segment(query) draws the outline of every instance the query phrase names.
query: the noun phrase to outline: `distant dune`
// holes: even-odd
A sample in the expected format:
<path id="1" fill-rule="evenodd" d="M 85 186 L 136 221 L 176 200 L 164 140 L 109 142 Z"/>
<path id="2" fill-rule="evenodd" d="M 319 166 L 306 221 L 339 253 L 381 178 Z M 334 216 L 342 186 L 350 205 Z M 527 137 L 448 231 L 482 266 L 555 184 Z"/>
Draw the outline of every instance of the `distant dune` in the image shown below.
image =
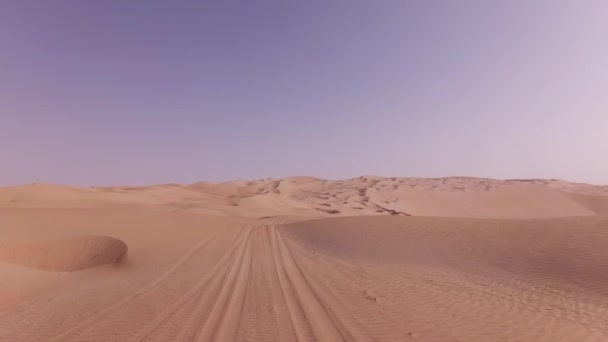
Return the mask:
<path id="1" fill-rule="evenodd" d="M 0 207 L 43 208 L 86 208 L 124 206 L 155 208 L 161 210 L 196 211 L 219 215 L 234 215 L 254 217 L 282 215 L 329 216 L 392 215 L 469 217 L 506 218 L 533 218 L 608 215 L 608 186 L 599 186 L 555 180 L 499 180 L 463 177 L 435 178 L 386 178 L 374 176 L 369 176 L 337 181 L 324 180 L 311 177 L 293 177 L 275 180 L 237 181 L 222 183 L 197 183 L 190 185 L 167 184 L 142 187 L 113 187 L 79 188 L 39 183 L 21 186 L 0 188 Z"/>
<path id="2" fill-rule="evenodd" d="M 311 177 L 208 183 L 82 188 L 40 183 L 0 189 L 0 341 L 507 341 L 608 341 L 608 278 L 604 271 L 608 264 L 608 187 L 554 180 L 501 180 L 461 177 L 437 178 L 389 178 L 365 176 L 346 180 L 325 180 Z"/>

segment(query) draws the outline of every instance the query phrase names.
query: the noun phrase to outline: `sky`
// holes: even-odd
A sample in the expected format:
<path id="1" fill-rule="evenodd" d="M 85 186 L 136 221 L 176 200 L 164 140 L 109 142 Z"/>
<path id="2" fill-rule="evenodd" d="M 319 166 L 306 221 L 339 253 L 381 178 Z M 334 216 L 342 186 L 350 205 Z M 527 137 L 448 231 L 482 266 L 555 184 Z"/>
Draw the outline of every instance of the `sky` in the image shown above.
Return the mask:
<path id="1" fill-rule="evenodd" d="M 7 0 L 0 3 L 0 186 L 44 182 L 78 185 L 184 183 L 308 175 L 337 180 L 365 175 L 406 177 L 474 176 L 496 178 L 554 178 L 608 185 L 608 1 L 600 0 L 325 1 L 54 1 Z"/>

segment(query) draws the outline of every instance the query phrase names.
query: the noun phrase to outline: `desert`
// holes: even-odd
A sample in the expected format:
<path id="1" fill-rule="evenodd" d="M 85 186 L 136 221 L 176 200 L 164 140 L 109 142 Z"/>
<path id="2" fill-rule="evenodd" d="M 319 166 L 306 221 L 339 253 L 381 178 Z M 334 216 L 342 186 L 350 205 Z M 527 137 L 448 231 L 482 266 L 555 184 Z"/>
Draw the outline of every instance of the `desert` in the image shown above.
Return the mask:
<path id="1" fill-rule="evenodd" d="M 565 342 L 608 342 L 608 0 L 501 1 L 460 0 L 350 1 L 222 1 L 114 0 L 94 1 L 0 0 L 0 342 Z"/>
<path id="2" fill-rule="evenodd" d="M 208 183 L 80 188 L 40 183 L 0 189 L 0 341 L 512 341 L 605 341 L 608 312 L 608 279 L 605 275 L 608 238 L 608 187 L 553 180 L 501 180 L 461 177 L 422 179 L 367 176 L 335 181 L 308 177 Z"/>

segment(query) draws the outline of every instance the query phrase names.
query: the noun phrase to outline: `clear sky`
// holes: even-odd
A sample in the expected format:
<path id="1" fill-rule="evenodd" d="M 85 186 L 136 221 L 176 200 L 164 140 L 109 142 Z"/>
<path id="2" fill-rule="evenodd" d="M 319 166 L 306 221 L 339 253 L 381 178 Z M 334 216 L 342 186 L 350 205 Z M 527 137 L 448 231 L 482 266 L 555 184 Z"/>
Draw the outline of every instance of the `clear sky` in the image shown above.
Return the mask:
<path id="1" fill-rule="evenodd" d="M 0 2 L 0 185 L 8 185 L 41 181 L 78 185 L 176 183 L 309 175 L 333 179 L 367 175 L 432 177 L 457 175 L 499 178 L 554 178 L 608 184 L 608 0 L 410 1 L 50 1 L 8 0 Z"/>

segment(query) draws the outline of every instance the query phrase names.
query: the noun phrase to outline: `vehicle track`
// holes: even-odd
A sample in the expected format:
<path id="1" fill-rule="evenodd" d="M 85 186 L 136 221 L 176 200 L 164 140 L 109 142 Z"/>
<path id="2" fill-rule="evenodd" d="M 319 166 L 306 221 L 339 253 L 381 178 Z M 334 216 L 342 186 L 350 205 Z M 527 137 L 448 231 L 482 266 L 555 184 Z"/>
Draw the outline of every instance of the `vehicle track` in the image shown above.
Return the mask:
<path id="1" fill-rule="evenodd" d="M 199 336 L 197 337 L 196 341 L 233 341 L 236 335 L 242 310 L 251 267 L 251 260 L 252 236 L 251 231 L 247 233 L 245 245 L 234 260 L 231 266 L 223 286 Z"/>
<path id="2" fill-rule="evenodd" d="M 269 227 L 276 267 L 283 293 L 286 302 L 297 340 L 309 340 L 311 332 L 313 340 L 326 341 L 350 341 L 354 340 L 361 341 L 371 340 L 366 336 L 365 332 L 352 322 L 348 318 L 340 308 L 340 304 L 333 300 L 329 300 L 331 294 L 322 287 L 311 282 L 311 278 L 306 275 L 297 263 L 294 255 L 287 244 L 282 234 L 276 226 Z M 307 322 L 306 326 L 310 329 L 310 333 L 305 332 L 304 324 L 298 321 L 301 316 Z"/>
<path id="3" fill-rule="evenodd" d="M 226 266 L 233 256 L 236 251 L 245 243 L 250 239 L 251 228 L 246 227 L 241 234 L 237 241 L 229 250 L 212 271 L 202 278 L 187 292 L 172 305 L 161 313 L 151 322 L 130 339 L 130 341 L 143 341 L 156 329 L 160 327 L 168 318 L 185 305 L 198 298 L 196 295 L 203 290 L 205 285 L 214 280 L 222 279 L 223 274 L 222 270 L 225 270 Z"/>
<path id="4" fill-rule="evenodd" d="M 281 219 L 276 217 L 260 220 L 254 224 L 239 228 L 235 238 L 222 257 L 210 271 L 198 270 L 195 263 L 198 254 L 212 240 L 218 238 L 217 234 L 197 244 L 165 272 L 141 290 L 115 303 L 61 335 L 55 337 L 52 341 L 125 341 L 137 342 L 148 341 L 209 341 L 264 340 L 264 336 L 273 336 L 283 341 L 362 341 L 369 340 L 365 333 L 339 308 L 340 304 L 324 286 L 316 283 L 319 279 L 308 275 L 298 264 L 297 257 L 280 230 Z M 163 284 L 173 278 L 180 278 L 190 276 L 194 280 L 176 290 Z M 148 312 L 155 307 L 145 304 L 149 301 L 154 301 L 168 295 L 163 291 L 171 291 L 167 304 L 159 311 Z M 112 333 L 114 329 L 120 330 L 125 336 Z M 146 321 L 139 323 L 142 317 L 149 317 Z M 123 326 L 135 322 L 133 326 Z M 251 298 L 258 295 L 262 298 Z M 251 337 L 254 332 L 257 337 Z"/>
<path id="5" fill-rule="evenodd" d="M 199 283 L 171 307 L 159 315 L 156 319 L 130 339 L 130 341 L 159 340 L 163 341 L 168 340 L 189 341 L 198 340 L 234 340 L 234 336 L 238 330 L 238 321 L 240 317 L 240 308 L 244 300 L 247 282 L 251 268 L 251 253 L 253 232 L 266 222 L 261 221 L 243 228 L 240 236 L 213 270 L 201 279 Z"/>
<path id="6" fill-rule="evenodd" d="M 195 257 L 203 248 L 203 247 L 216 238 L 221 233 L 217 232 L 207 238 L 202 240 L 194 246 L 179 259 L 170 267 L 166 270 L 158 277 L 153 280 L 142 288 L 114 303 L 101 311 L 61 334 L 50 339 L 50 342 L 62 341 L 69 340 L 71 336 L 72 336 L 103 319 L 103 317 L 122 307 L 128 306 L 138 298 L 148 294 L 158 289 L 161 284 L 166 280 L 170 279 L 170 276 L 177 272 L 181 268 Z"/>

